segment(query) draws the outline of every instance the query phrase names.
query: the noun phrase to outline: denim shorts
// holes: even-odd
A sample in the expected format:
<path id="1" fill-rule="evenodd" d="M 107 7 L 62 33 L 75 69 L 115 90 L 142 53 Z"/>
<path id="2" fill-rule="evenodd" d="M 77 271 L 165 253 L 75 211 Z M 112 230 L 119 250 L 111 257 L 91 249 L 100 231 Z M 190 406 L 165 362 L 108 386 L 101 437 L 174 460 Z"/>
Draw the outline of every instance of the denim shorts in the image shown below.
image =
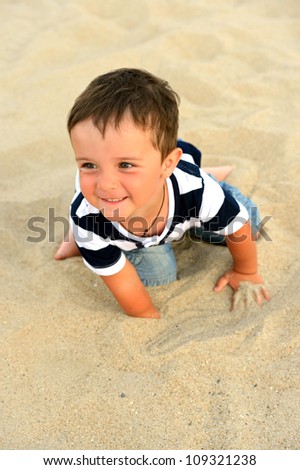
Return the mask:
<path id="1" fill-rule="evenodd" d="M 124 251 L 125 257 L 134 265 L 139 276 L 145 286 L 157 286 L 171 283 L 176 280 L 177 276 L 176 261 L 172 247 L 170 243 L 154 246 L 147 248 L 136 249 L 128 252 Z M 233 197 L 246 207 L 248 211 L 253 234 L 256 235 L 259 229 L 260 223 L 260 218 L 258 208 L 250 199 L 245 196 L 235 187 L 223 181 L 219 182 L 220 186 L 231 193 Z M 205 231 L 201 228 L 190 229 L 194 235 L 209 243 L 226 245 L 225 236 L 211 232 Z"/>
<path id="2" fill-rule="evenodd" d="M 124 253 L 127 258 L 134 266 L 140 278 L 145 286 L 157 286 L 171 283 L 176 280 L 177 276 L 176 261 L 174 253 L 170 243 L 164 243 L 166 244 L 154 246 L 147 248 L 141 248 L 130 251 L 124 251 Z"/>

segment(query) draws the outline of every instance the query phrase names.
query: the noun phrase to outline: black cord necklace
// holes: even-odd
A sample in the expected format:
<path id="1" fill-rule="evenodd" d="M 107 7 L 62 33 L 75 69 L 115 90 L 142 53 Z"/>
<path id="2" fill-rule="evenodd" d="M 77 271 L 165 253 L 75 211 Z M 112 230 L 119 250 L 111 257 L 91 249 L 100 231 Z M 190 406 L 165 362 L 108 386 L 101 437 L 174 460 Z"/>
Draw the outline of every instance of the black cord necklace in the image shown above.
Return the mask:
<path id="1" fill-rule="evenodd" d="M 163 196 L 161 205 L 158 212 L 151 225 L 142 233 L 141 237 L 145 237 L 146 235 L 154 225 L 158 218 L 160 214 L 163 207 L 163 206 L 165 199 L 165 184 L 163 187 Z"/>

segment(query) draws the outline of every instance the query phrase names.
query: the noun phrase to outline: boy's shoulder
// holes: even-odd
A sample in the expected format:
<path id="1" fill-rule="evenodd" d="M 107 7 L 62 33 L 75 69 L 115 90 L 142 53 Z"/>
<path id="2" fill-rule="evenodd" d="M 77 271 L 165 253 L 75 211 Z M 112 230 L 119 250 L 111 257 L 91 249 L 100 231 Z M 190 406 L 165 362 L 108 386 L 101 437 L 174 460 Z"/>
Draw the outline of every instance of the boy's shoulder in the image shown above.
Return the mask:
<path id="1" fill-rule="evenodd" d="M 188 142 L 178 138 L 177 142 L 177 146 L 182 149 L 183 154 L 186 154 L 191 156 L 194 164 L 195 164 L 199 167 L 201 167 L 201 161 L 202 155 L 200 150 L 192 144 Z"/>
<path id="2" fill-rule="evenodd" d="M 189 203 L 195 204 L 195 199 L 200 201 L 202 198 L 202 194 L 204 187 L 204 183 L 201 171 L 198 165 L 195 164 L 193 159 L 191 155 L 187 154 L 183 154 L 181 158 L 173 172 L 170 179 L 171 179 L 175 195 L 181 198 L 189 198 Z"/>
<path id="3" fill-rule="evenodd" d="M 200 167 L 195 163 L 193 158 L 190 154 L 186 154 L 184 153 L 178 163 L 176 168 L 188 175 L 199 177 L 200 177 Z M 175 168 L 175 172 L 176 174 L 176 170 Z"/>

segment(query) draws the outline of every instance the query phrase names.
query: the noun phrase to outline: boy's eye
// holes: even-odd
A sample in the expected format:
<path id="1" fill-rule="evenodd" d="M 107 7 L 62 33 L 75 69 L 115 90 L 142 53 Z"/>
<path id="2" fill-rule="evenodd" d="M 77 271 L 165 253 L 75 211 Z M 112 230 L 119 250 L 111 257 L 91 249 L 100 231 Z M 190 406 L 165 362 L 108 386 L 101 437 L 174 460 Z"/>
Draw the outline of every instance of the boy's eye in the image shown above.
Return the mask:
<path id="1" fill-rule="evenodd" d="M 84 163 L 82 166 L 82 168 L 89 169 L 96 169 L 96 165 L 92 163 L 88 162 Z"/>
<path id="2" fill-rule="evenodd" d="M 120 168 L 124 169 L 128 169 L 133 167 L 133 164 L 132 164 L 128 162 L 121 162 L 119 165 Z"/>

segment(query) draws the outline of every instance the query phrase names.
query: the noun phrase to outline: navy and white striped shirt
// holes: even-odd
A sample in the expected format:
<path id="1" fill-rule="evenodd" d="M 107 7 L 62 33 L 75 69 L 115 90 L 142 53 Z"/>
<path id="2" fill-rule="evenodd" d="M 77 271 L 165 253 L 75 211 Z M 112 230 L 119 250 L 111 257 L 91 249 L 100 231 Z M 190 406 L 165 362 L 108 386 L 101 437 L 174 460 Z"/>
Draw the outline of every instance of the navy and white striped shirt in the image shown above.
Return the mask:
<path id="1" fill-rule="evenodd" d="M 102 215 L 99 210 L 88 203 L 78 187 L 72 202 L 70 212 L 73 235 L 85 263 L 92 271 L 101 276 L 116 274 L 124 267 L 126 258 L 123 252 L 179 240 L 187 230 L 193 227 L 202 227 L 206 230 L 223 235 L 229 235 L 239 230 L 249 217 L 247 210 L 216 182 L 196 165 L 191 155 L 184 153 L 173 173 L 167 180 L 169 203 L 168 221 L 163 232 L 159 235 L 148 237 L 142 237 L 136 236 L 129 232 L 118 222 L 111 222 Z"/>

